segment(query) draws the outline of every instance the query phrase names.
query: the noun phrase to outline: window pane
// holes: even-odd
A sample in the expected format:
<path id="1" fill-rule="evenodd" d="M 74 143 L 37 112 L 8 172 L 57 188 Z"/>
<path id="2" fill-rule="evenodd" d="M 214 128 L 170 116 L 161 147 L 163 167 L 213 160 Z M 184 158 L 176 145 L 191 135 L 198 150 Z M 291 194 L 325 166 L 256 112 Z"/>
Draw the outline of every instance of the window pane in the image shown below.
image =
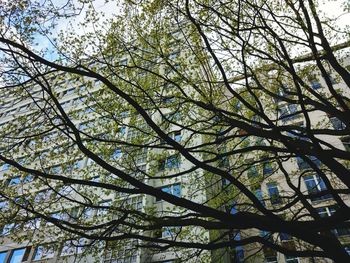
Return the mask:
<path id="1" fill-rule="evenodd" d="M 9 186 L 13 186 L 19 184 L 21 180 L 22 179 L 18 176 L 19 177 L 12 178 L 9 182 Z"/>
<path id="2" fill-rule="evenodd" d="M 6 255 L 7 255 L 7 251 L 3 252 L 0 252 L 0 263 L 5 263 Z"/>
<path id="3" fill-rule="evenodd" d="M 321 88 L 321 84 L 317 81 L 315 80 L 311 82 L 311 85 L 312 89 L 317 89 Z"/>
<path id="4" fill-rule="evenodd" d="M 179 197 L 181 197 L 181 186 L 180 184 L 176 184 L 174 185 L 173 186 L 173 195 Z"/>
<path id="5" fill-rule="evenodd" d="M 271 204 L 277 204 L 281 203 L 281 199 L 279 193 L 277 185 L 274 183 L 268 183 L 267 186 L 269 194 L 270 200 L 271 200 Z"/>
<path id="6" fill-rule="evenodd" d="M 248 171 L 247 174 L 248 172 L 248 176 L 249 178 L 254 177 L 258 175 L 258 172 L 256 166 L 251 166 Z"/>
<path id="7" fill-rule="evenodd" d="M 265 206 L 265 203 L 263 199 L 263 195 L 261 189 L 259 188 L 255 190 L 255 195 L 259 201 L 260 201 L 263 206 Z"/>
<path id="8" fill-rule="evenodd" d="M 268 175 L 273 173 L 273 169 L 270 163 L 266 162 L 268 163 L 264 163 L 263 166 L 263 175 Z"/>
<path id="9" fill-rule="evenodd" d="M 23 257 L 25 252 L 25 248 L 21 248 L 23 249 L 18 249 L 13 251 L 10 259 L 9 263 L 18 263 L 22 262 Z"/>

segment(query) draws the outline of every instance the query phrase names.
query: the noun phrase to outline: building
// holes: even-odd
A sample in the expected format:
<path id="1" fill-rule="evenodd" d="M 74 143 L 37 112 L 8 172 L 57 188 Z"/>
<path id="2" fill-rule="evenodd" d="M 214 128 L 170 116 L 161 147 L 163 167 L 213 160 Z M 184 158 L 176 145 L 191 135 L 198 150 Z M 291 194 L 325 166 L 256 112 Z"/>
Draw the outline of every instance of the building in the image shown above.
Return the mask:
<path id="1" fill-rule="evenodd" d="M 188 258 L 188 262 L 239 262 L 253 254 L 251 262 L 311 262 L 307 259 L 285 256 L 265 247 L 249 245 L 203 253 L 196 257 L 194 249 L 175 249 L 163 252 L 146 248 L 136 248 L 140 243 L 132 235 L 141 234 L 151 238 L 158 237 L 170 240 L 177 236 L 195 242 L 214 240 L 221 231 L 205 231 L 199 227 L 164 227 L 157 229 L 147 229 L 146 219 L 137 212 L 146 212 L 150 215 L 162 217 L 176 215 L 186 215 L 186 209 L 174 206 L 162 200 L 138 191 L 117 173 L 126 172 L 141 182 L 177 197 L 183 197 L 198 203 L 209 203 L 211 207 L 233 214 L 243 209 L 254 212 L 254 205 L 238 206 L 247 200 L 225 180 L 195 167 L 154 133 L 131 106 L 126 104 L 102 83 L 68 74 L 54 76 L 48 75 L 51 86 L 27 85 L 11 89 L 1 97 L 1 149 L 23 166 L 52 175 L 65 175 L 67 181 L 52 177 L 47 178 L 27 172 L 21 172 L 4 162 L 0 173 L 3 191 L 0 206 L 3 218 L 0 262 L 12 263 L 41 261 L 54 262 L 71 261 L 136 263 L 141 262 L 173 262 L 178 258 Z M 152 120 L 176 142 L 186 144 L 194 148 L 201 144 L 201 153 L 197 157 L 229 171 L 235 168 L 249 188 L 267 208 L 281 207 L 290 189 L 276 165 L 260 154 L 245 155 L 240 170 L 231 164 L 236 160 L 231 156 L 218 158 L 237 142 L 237 149 L 253 144 L 262 145 L 267 141 L 247 138 L 247 131 L 227 129 L 228 125 L 215 115 L 208 116 L 194 107 L 188 107 L 185 100 L 180 100 L 177 78 L 177 71 L 191 59 L 186 50 L 175 47 L 167 51 L 166 58 L 158 63 L 159 69 L 153 70 L 167 77 L 166 85 L 149 77 L 148 71 L 155 65 L 141 61 L 130 68 L 128 57 L 122 57 L 112 65 L 122 72 L 111 78 L 115 85 L 123 85 L 122 75 L 145 88 L 141 89 L 136 85 L 125 88 L 125 92 L 138 100 Z M 74 228 L 74 224 L 83 225 L 88 233 L 95 225 L 111 222 L 114 218 L 122 218 L 123 213 L 129 215 L 123 226 L 113 225 L 120 232 L 126 234 L 131 228 L 129 241 L 111 242 L 97 242 L 84 238 L 67 235 L 54 225 L 64 222 L 61 226 Z M 265 105 L 272 117 L 277 104 L 276 123 L 303 125 L 297 105 L 275 100 L 275 105 Z M 300 191 L 311 194 L 321 192 L 326 187 L 321 177 L 306 172 L 303 176 L 296 175 L 293 180 L 300 180 Z M 321 216 L 331 215 L 335 209 L 332 198 L 328 195 L 322 195 L 311 201 Z M 235 104 L 234 115 L 241 110 L 241 105 L 214 85 L 212 100 L 228 108 Z M 89 150 L 102 160 L 119 169 L 114 175 L 77 148 L 75 132 L 79 132 L 86 154 Z M 310 165 L 301 158 L 293 156 L 282 163 L 285 169 L 303 173 Z M 273 238 L 287 247 L 300 246 L 291 237 L 283 233 L 257 233 L 268 239 Z M 348 149 L 348 137 L 343 135 L 340 139 L 330 136 L 324 139 L 342 149 Z M 237 240 L 255 234 L 250 231 L 231 231 L 222 238 Z M 318 125 L 319 118 L 329 118 L 318 111 L 309 114 L 313 125 Z M 348 229 L 337 229 L 333 232 L 342 238 L 345 246 L 348 241 Z M 325 85 L 321 77 L 311 80 L 312 89 L 319 90 Z M 181 91 L 194 100 L 199 95 L 185 85 Z M 327 127 L 341 128 L 343 123 L 331 117 Z M 216 148 L 207 150 L 204 145 L 209 142 L 217 136 Z M 119 192 L 114 189 L 101 189 L 100 184 L 110 184 L 121 188 Z M 235 138 L 225 143 L 220 142 L 233 134 Z M 108 236 L 110 229 L 101 227 L 104 235 Z M 252 114 L 247 120 L 259 122 Z M 41 213 L 41 219 L 28 211 Z M 339 89 L 345 89 L 344 84 L 336 83 Z M 187 122 L 191 123 L 184 129 L 180 124 Z M 296 133 L 289 135 L 300 138 L 303 134 Z M 199 133 L 191 132 L 190 127 L 195 127 L 195 131 L 201 129 Z M 194 80 L 200 80 L 202 75 L 198 73 Z M 310 159 L 318 166 L 318 159 Z M 252 164 L 258 156 L 256 165 Z"/>

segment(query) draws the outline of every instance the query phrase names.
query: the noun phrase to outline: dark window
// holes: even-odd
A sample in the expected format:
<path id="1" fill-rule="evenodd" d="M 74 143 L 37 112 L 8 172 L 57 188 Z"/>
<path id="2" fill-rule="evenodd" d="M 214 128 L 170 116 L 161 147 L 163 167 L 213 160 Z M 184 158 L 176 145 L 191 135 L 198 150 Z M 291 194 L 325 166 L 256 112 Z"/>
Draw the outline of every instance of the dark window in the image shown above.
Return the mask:
<path id="1" fill-rule="evenodd" d="M 317 89 L 321 88 L 322 87 L 320 83 L 321 82 L 316 81 L 318 80 L 313 80 L 312 82 L 311 80 L 311 85 L 312 89 L 316 90 Z"/>
<path id="2" fill-rule="evenodd" d="M 259 187 L 255 189 L 254 192 L 254 193 L 257 198 L 261 203 L 264 207 L 265 206 L 265 202 L 263 196 L 262 191 L 260 187 Z"/>
<path id="3" fill-rule="evenodd" d="M 160 170 L 171 169 L 175 168 L 179 168 L 181 163 L 179 155 L 172 155 L 166 158 L 166 159 L 161 161 L 159 167 Z"/>
<path id="4" fill-rule="evenodd" d="M 327 190 L 326 186 L 322 178 L 317 175 L 311 175 L 307 176 L 304 176 L 303 178 L 309 195 L 316 194 L 322 191 Z M 333 197 L 330 194 L 326 194 L 319 197 L 313 197 L 312 196 L 311 201 L 316 201 L 324 199 L 329 199 Z"/>
<path id="5" fill-rule="evenodd" d="M 272 205 L 279 204 L 280 204 L 282 200 L 281 199 L 278 188 L 276 184 L 277 183 L 268 183 L 267 186 L 270 199 Z"/>
<path id="6" fill-rule="evenodd" d="M 281 241 L 287 241 L 292 239 L 290 235 L 286 233 L 282 233 L 284 232 L 280 233 L 280 237 Z"/>
<path id="7" fill-rule="evenodd" d="M 271 232 L 264 230 L 260 230 L 260 237 L 264 238 L 264 239 L 268 240 L 272 239 L 272 235 Z"/>
<path id="8" fill-rule="evenodd" d="M 299 263 L 299 261 L 297 257 L 291 256 L 285 256 L 286 262 L 287 263 Z"/>
<path id="9" fill-rule="evenodd" d="M 247 172 L 248 176 L 248 178 L 258 177 L 256 176 L 258 176 L 258 172 L 256 166 L 254 165 L 250 167 Z"/>
<path id="10" fill-rule="evenodd" d="M 268 263 L 278 263 L 277 258 L 277 256 L 272 256 L 270 257 L 265 257 L 265 262 Z"/>
<path id="11" fill-rule="evenodd" d="M 279 107 L 278 112 L 279 110 L 280 118 L 281 120 L 286 121 L 290 120 L 298 116 L 296 113 L 298 109 L 296 104 L 289 104 Z"/>
<path id="12" fill-rule="evenodd" d="M 243 263 L 244 261 L 244 250 L 242 246 L 236 246 L 234 250 L 234 263 Z M 234 234 L 232 238 L 233 239 L 236 241 L 240 241 L 241 240 L 241 236 L 239 231 L 235 233 Z"/>
<path id="13" fill-rule="evenodd" d="M 330 117 L 330 121 L 335 130 L 342 130 L 346 128 L 345 124 L 340 120 L 336 117 L 332 117 L 331 119 Z"/>
<path id="14" fill-rule="evenodd" d="M 271 163 L 267 162 L 266 161 L 263 165 L 263 174 L 264 176 L 269 175 L 273 173 L 273 169 L 271 165 Z"/>
<path id="15" fill-rule="evenodd" d="M 174 97 L 170 96 L 168 97 L 162 97 L 162 102 L 166 104 L 174 102 Z"/>
<path id="16" fill-rule="evenodd" d="M 310 166 L 304 159 L 300 157 L 296 157 L 298 166 L 299 166 L 299 169 L 304 170 L 310 168 Z M 311 161 L 318 167 L 322 166 L 321 165 L 321 161 L 319 160 L 314 156 L 307 156 L 310 160 Z"/>
<path id="17" fill-rule="evenodd" d="M 320 216 L 320 217 L 325 218 L 323 217 L 328 217 L 334 214 L 336 211 L 338 207 L 333 205 L 333 206 L 324 207 L 318 208 L 316 208 L 316 210 Z M 337 228 L 330 231 L 334 234 L 334 235 L 339 237 L 340 236 L 350 235 L 350 229 L 348 228 Z"/>

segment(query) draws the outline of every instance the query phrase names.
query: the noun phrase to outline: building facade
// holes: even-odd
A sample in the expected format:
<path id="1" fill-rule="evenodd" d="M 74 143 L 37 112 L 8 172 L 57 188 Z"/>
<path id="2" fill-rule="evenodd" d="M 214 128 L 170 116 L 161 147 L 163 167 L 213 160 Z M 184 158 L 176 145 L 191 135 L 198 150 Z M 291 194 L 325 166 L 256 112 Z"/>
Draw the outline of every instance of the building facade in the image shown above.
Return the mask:
<path id="1" fill-rule="evenodd" d="M 123 172 L 144 184 L 174 196 L 183 198 L 233 214 L 243 210 L 253 211 L 252 205 L 246 202 L 245 197 L 226 180 L 199 169 L 155 134 L 141 114 L 125 103 L 101 82 L 68 74 L 49 76 L 50 86 L 31 85 L 18 87 L 1 95 L 0 126 L 2 138 L 1 149 L 19 164 L 28 169 L 27 173 L 6 162 L 1 165 L 0 179 L 3 190 L 0 202 L 2 229 L 0 252 L 0 263 L 39 262 L 73 262 L 138 263 L 144 262 L 173 263 L 180 259 L 192 262 L 262 262 L 330 262 L 325 259 L 298 258 L 284 255 L 264 246 L 250 245 L 199 253 L 193 248 L 172 248 L 164 251 L 150 242 L 138 241 L 137 234 L 148 237 L 204 243 L 221 235 L 220 231 L 211 231 L 192 226 L 176 227 L 147 228 L 147 221 L 144 215 L 158 217 L 187 216 L 188 211 L 182 207 L 170 204 L 162 199 L 140 192 L 128 181 L 123 179 Z M 125 87 L 125 92 L 132 95 L 152 119 L 173 141 L 191 148 L 196 155 L 196 147 L 201 146 L 197 158 L 232 173 L 239 172 L 248 188 L 259 200 L 264 207 L 278 210 L 291 195 L 291 188 L 277 164 L 253 151 L 244 157 L 238 169 L 233 171 L 236 155 L 216 157 L 230 148 L 237 149 L 253 144 L 262 146 L 269 141 L 247 138 L 245 130 L 233 131 L 220 123 L 221 116 L 205 116 L 205 112 L 187 106 L 187 102 L 202 95 L 192 91 L 190 87 L 176 89 L 179 69 L 191 59 L 186 52 L 175 47 L 168 50 L 165 61 L 159 63 L 159 73 L 167 77 L 166 85 L 148 77 L 151 63 L 139 65 L 129 61 L 131 57 L 121 57 L 115 66 L 122 72 L 113 81 L 116 86 L 123 83 L 122 76 L 133 80 L 145 88 L 140 90 L 136 84 Z M 310 195 L 327 190 L 326 184 L 319 175 L 308 171 L 310 164 L 296 155 L 283 160 L 283 168 L 301 192 Z M 280 126 L 291 125 L 302 128 L 305 124 L 298 105 L 276 100 L 274 107 L 266 104 L 267 112 Z M 271 233 L 264 231 L 242 231 L 227 232 L 222 239 L 240 240 L 251 235 L 258 235 L 275 241 L 290 249 L 304 246 L 285 233 Z M 114 231 L 130 236 L 120 241 L 100 241 L 73 234 L 67 235 L 63 228 L 75 229 L 75 225 L 85 227 L 86 232 L 93 231 L 97 224 L 103 231 L 96 234 L 107 237 Z M 327 193 L 310 199 L 310 204 L 315 207 L 321 217 L 331 216 L 337 209 L 333 197 Z M 342 121 L 329 117 L 318 111 L 310 111 L 309 116 L 313 127 L 323 125 L 335 130 L 343 130 Z M 325 135 L 322 139 L 337 148 L 349 151 L 349 136 L 334 137 Z M 340 228 L 332 231 L 345 245 L 350 244 L 348 228 Z M 233 98 L 214 89 L 213 101 L 225 98 L 224 107 L 229 107 Z M 321 76 L 310 80 L 312 90 L 321 91 L 326 85 Z M 113 225 L 114 229 L 101 226 L 121 217 L 126 214 L 128 218 L 122 225 Z M 334 83 L 337 89 L 344 90 L 343 97 L 350 98 L 346 85 L 335 78 Z M 214 150 L 205 148 L 206 142 L 213 148 L 211 141 L 214 136 L 218 141 Z M 286 216 L 294 216 L 300 205 L 296 204 Z M 119 169 L 114 174 L 105 169 L 107 164 Z M 233 134 L 238 138 L 227 143 L 220 143 Z M 296 132 L 288 135 L 302 140 L 303 134 Z M 319 168 L 322 164 L 311 156 L 310 160 Z M 119 192 L 101 185 L 119 186 Z M 88 153 L 100 159 L 100 163 L 87 157 Z M 45 177 L 29 171 L 40 171 L 49 175 Z M 237 103 L 234 114 L 240 114 L 240 107 Z M 344 202 L 349 205 L 349 196 L 343 196 Z M 250 121 L 261 122 L 251 115 Z M 332 184 L 342 186 L 335 178 Z M 327 176 L 332 179 L 332 172 L 327 170 Z"/>

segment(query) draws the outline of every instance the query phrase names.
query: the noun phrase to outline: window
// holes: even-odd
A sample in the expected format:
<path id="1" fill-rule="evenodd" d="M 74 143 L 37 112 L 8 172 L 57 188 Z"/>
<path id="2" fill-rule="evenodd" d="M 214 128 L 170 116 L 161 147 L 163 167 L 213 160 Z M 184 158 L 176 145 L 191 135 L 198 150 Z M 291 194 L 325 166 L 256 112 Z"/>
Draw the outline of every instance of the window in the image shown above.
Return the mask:
<path id="1" fill-rule="evenodd" d="M 8 263 L 19 263 L 25 261 L 29 260 L 28 259 L 28 258 L 31 248 L 29 247 L 25 248 L 22 248 L 13 250 L 9 259 Z"/>
<path id="2" fill-rule="evenodd" d="M 234 255 L 233 262 L 236 263 L 243 263 L 244 261 L 244 251 L 243 246 L 236 246 L 234 250 Z M 241 235 L 239 231 L 238 231 L 234 233 L 232 239 L 236 241 L 240 241 L 241 239 Z"/>
<path id="3" fill-rule="evenodd" d="M 4 163 L 1 168 L 1 171 L 6 171 L 10 168 L 10 164 L 6 163 Z"/>
<path id="4" fill-rule="evenodd" d="M 81 160 L 76 160 L 74 163 L 73 167 L 75 168 L 73 169 L 79 169 L 83 168 L 85 163 L 85 159 L 79 159 Z"/>
<path id="5" fill-rule="evenodd" d="M 161 188 L 162 191 L 173 195 L 177 197 L 181 197 L 181 184 L 172 184 L 174 185 L 165 186 Z M 162 199 L 158 199 L 157 197 L 156 201 L 160 201 Z"/>
<path id="6" fill-rule="evenodd" d="M 33 218 L 35 219 L 31 219 L 25 223 L 23 227 L 25 231 L 26 230 L 34 230 L 39 228 L 40 226 L 40 222 L 41 222 L 40 218 Z"/>
<path id="7" fill-rule="evenodd" d="M 272 236 L 271 232 L 264 230 L 260 230 L 260 237 L 265 238 L 263 239 L 269 240 L 273 237 Z"/>
<path id="8" fill-rule="evenodd" d="M 75 88 L 71 88 L 67 90 L 66 90 L 63 92 L 65 96 L 66 95 L 70 95 L 74 93 Z"/>
<path id="9" fill-rule="evenodd" d="M 101 202 L 100 201 L 99 206 L 103 206 L 102 207 L 98 209 L 97 214 L 97 216 L 107 215 L 108 214 L 108 210 L 112 203 L 112 201 L 110 200 L 106 200 Z"/>
<path id="10" fill-rule="evenodd" d="M 257 167 L 254 165 L 250 167 L 249 168 L 247 172 L 248 178 L 250 178 L 257 177 L 258 175 Z"/>
<path id="11" fill-rule="evenodd" d="M 179 51 L 178 51 L 171 53 L 168 57 L 170 60 L 172 60 L 176 59 L 179 55 Z"/>
<path id="12" fill-rule="evenodd" d="M 141 195 L 136 197 L 130 198 L 125 201 L 126 206 L 132 209 L 134 209 L 138 211 L 141 211 L 143 206 L 142 199 Z"/>
<path id="13" fill-rule="evenodd" d="M 108 247 L 108 244 L 105 251 L 105 255 L 103 261 L 101 262 L 108 263 L 134 263 L 138 262 L 138 257 L 136 253 L 138 253 L 136 246 L 138 245 L 137 239 L 133 241 L 130 241 L 123 245 L 118 247 L 119 248 L 112 247 Z"/>
<path id="14" fill-rule="evenodd" d="M 55 250 L 53 245 L 41 245 L 37 247 L 36 248 L 34 252 L 32 260 L 39 260 L 53 258 L 54 256 Z"/>
<path id="15" fill-rule="evenodd" d="M 14 186 L 20 184 L 21 180 L 21 177 L 20 176 L 16 176 L 16 177 L 10 179 L 8 186 Z"/>
<path id="16" fill-rule="evenodd" d="M 262 191 L 260 187 L 259 187 L 254 190 L 253 191 L 258 200 L 260 201 L 263 206 L 265 206 L 265 202 L 263 196 Z"/>
<path id="17" fill-rule="evenodd" d="M 181 115 L 180 112 L 174 112 L 172 113 L 164 114 L 162 120 L 163 124 L 165 121 L 165 123 L 170 122 L 175 122 L 180 120 L 181 119 Z"/>
<path id="18" fill-rule="evenodd" d="M 68 215 L 66 213 L 62 212 L 55 212 L 57 213 L 53 213 L 49 216 L 55 221 L 55 219 L 57 220 L 61 220 L 66 221 L 68 219 Z M 47 224 L 48 225 L 52 225 L 54 224 L 48 221 Z"/>
<path id="19" fill-rule="evenodd" d="M 278 112 L 279 110 L 279 119 L 284 120 L 282 121 L 287 121 L 292 119 L 298 116 L 296 113 L 297 111 L 297 105 L 295 104 L 289 104 L 279 107 Z"/>
<path id="20" fill-rule="evenodd" d="M 278 263 L 277 258 L 277 256 L 272 256 L 270 257 L 265 257 L 265 262 L 268 263 Z"/>
<path id="21" fill-rule="evenodd" d="M 279 204 L 282 202 L 281 197 L 280 197 L 278 188 L 276 183 L 268 183 L 267 186 L 270 199 L 270 201 L 272 205 Z"/>
<path id="22" fill-rule="evenodd" d="M 147 159 L 147 157 L 148 149 L 144 147 L 144 148 L 139 149 L 136 151 L 135 152 L 135 162 L 137 165 L 141 164 L 146 163 Z"/>
<path id="23" fill-rule="evenodd" d="M 297 257 L 291 256 L 285 256 L 286 263 L 299 263 L 299 261 Z"/>
<path id="24" fill-rule="evenodd" d="M 120 136 L 124 136 L 126 133 L 126 127 L 124 126 L 120 127 L 119 126 L 118 133 Z"/>
<path id="25" fill-rule="evenodd" d="M 0 201 L 0 212 L 3 212 L 9 208 L 9 201 L 3 200 L 5 201 Z"/>
<path id="26" fill-rule="evenodd" d="M 76 254 L 77 250 L 77 246 L 76 248 L 72 243 L 72 241 L 67 241 L 63 244 L 62 249 L 60 255 L 61 256 L 65 256 L 72 255 Z"/>
<path id="27" fill-rule="evenodd" d="M 61 107 L 64 108 L 68 107 L 71 103 L 71 100 L 70 100 L 60 103 Z"/>
<path id="28" fill-rule="evenodd" d="M 5 263 L 5 260 L 7 255 L 7 251 L 2 251 L 4 252 L 0 252 L 0 263 Z"/>
<path id="29" fill-rule="evenodd" d="M 93 217 L 94 215 L 95 210 L 93 208 L 89 207 L 85 207 L 82 213 L 83 220 L 84 219 L 89 219 Z"/>
<path id="30" fill-rule="evenodd" d="M 52 193 L 52 190 L 48 189 L 46 190 L 42 190 L 44 191 L 37 192 L 35 197 L 34 200 L 35 203 L 40 203 L 45 201 L 49 199 Z"/>
<path id="31" fill-rule="evenodd" d="M 81 123 L 79 126 L 79 130 L 81 130 L 81 131 L 86 129 L 89 128 L 95 127 L 94 126 L 94 122 L 90 121 L 92 122 Z"/>
<path id="32" fill-rule="evenodd" d="M 344 248 L 348 255 L 350 255 L 350 245 L 345 245 Z M 1 259 L 0 262 L 1 263 Z"/>
<path id="33" fill-rule="evenodd" d="M 170 169 L 179 168 L 181 163 L 179 155 L 172 155 L 166 158 L 166 159 L 161 161 L 160 164 L 159 169 L 161 170 Z"/>
<path id="34" fill-rule="evenodd" d="M 280 240 L 283 241 L 288 241 L 292 239 L 292 238 L 289 234 L 281 232 L 280 235 Z"/>
<path id="35" fill-rule="evenodd" d="M 4 225 L 4 226 L 2 230 L 2 236 L 6 236 L 10 234 L 13 229 L 15 228 L 15 224 L 13 223 L 8 224 Z"/>
<path id="36" fill-rule="evenodd" d="M 23 183 L 29 183 L 33 181 L 34 180 L 34 176 L 30 174 L 29 174 L 25 176 L 23 180 Z"/>
<path id="37" fill-rule="evenodd" d="M 119 65 L 121 65 L 126 66 L 128 62 L 128 60 L 127 59 L 123 59 L 119 61 Z"/>
<path id="38" fill-rule="evenodd" d="M 331 119 L 330 117 L 330 121 L 332 125 L 335 130 L 343 130 L 347 127 L 346 126 L 341 120 L 336 117 L 332 117 Z"/>
<path id="39" fill-rule="evenodd" d="M 162 102 L 166 104 L 174 102 L 175 98 L 172 96 L 163 96 L 161 99 Z"/>
<path id="40" fill-rule="evenodd" d="M 60 256 L 65 256 L 75 254 L 79 254 L 83 252 L 85 247 L 85 246 L 89 245 L 88 242 L 88 240 L 84 238 L 81 238 L 77 240 L 69 240 L 64 243 L 61 251 Z"/>
<path id="41" fill-rule="evenodd" d="M 175 237 L 180 233 L 181 229 L 180 227 L 165 227 L 163 228 L 162 229 L 162 235 L 163 239 L 165 237 Z"/>
<path id="42" fill-rule="evenodd" d="M 315 194 L 325 190 L 327 190 L 326 186 L 322 178 L 317 175 L 311 175 L 307 176 L 304 176 L 303 178 L 309 195 Z M 318 197 L 311 197 L 311 201 L 317 201 L 319 200 L 332 198 L 333 197 L 329 194 L 328 194 Z"/>
<path id="43" fill-rule="evenodd" d="M 325 218 L 323 217 L 328 217 L 332 215 L 336 212 L 337 208 L 338 207 L 334 205 L 332 206 L 317 208 L 316 209 L 316 210 L 320 216 L 320 217 Z M 337 237 L 341 236 L 350 235 L 350 229 L 346 228 L 337 228 L 330 231 Z"/>
<path id="44" fill-rule="evenodd" d="M 309 164 L 302 158 L 298 156 L 297 158 L 296 156 L 298 167 L 299 165 L 299 169 L 304 170 L 310 168 L 311 168 Z M 312 162 L 318 167 L 322 166 L 321 165 L 321 161 L 319 160 L 314 156 L 307 156 L 307 158 L 309 158 L 311 162 Z"/>
<path id="45" fill-rule="evenodd" d="M 181 131 L 175 131 L 177 132 L 173 132 L 172 135 L 172 139 L 176 141 L 176 142 L 180 142 L 182 138 L 181 133 Z"/>
<path id="46" fill-rule="evenodd" d="M 89 166 L 94 164 L 94 161 L 92 159 L 88 158 L 87 160 L 87 164 L 85 165 Z"/>
<path id="47" fill-rule="evenodd" d="M 271 165 L 272 164 L 268 162 L 264 162 L 266 163 L 263 163 L 263 174 L 264 176 L 269 175 L 273 173 L 273 169 Z"/>
<path id="48" fill-rule="evenodd" d="M 122 152 L 120 148 L 119 148 L 115 149 L 115 150 L 112 155 L 112 158 L 115 160 L 121 158 L 122 154 Z"/>
<path id="49" fill-rule="evenodd" d="M 320 89 L 322 87 L 319 81 L 318 81 L 314 79 L 314 80 L 309 81 L 311 82 L 311 88 L 315 90 Z"/>
<path id="50" fill-rule="evenodd" d="M 87 106 L 89 107 L 84 108 L 83 113 L 88 114 L 96 111 L 95 110 L 93 107 Z"/>
<path id="51" fill-rule="evenodd" d="M 56 196 L 58 196 L 66 198 L 73 198 L 72 194 L 75 192 L 75 189 L 72 187 L 68 185 L 63 185 L 58 191 L 58 195 Z"/>
<path id="52" fill-rule="evenodd" d="M 100 182 L 100 176 L 96 176 L 92 177 L 89 181 L 96 182 Z"/>

